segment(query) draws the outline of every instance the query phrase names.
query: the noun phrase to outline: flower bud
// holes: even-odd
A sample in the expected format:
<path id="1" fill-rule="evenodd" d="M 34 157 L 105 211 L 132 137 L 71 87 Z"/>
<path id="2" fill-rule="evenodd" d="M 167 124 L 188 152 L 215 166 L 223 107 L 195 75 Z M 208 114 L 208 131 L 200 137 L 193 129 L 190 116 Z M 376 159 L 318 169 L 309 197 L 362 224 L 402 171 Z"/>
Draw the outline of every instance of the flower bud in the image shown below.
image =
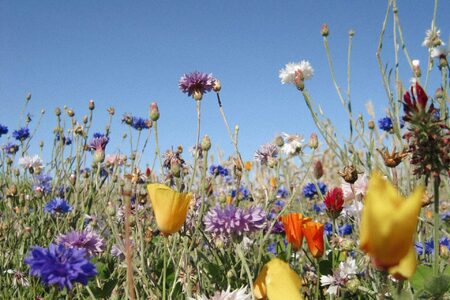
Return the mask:
<path id="1" fill-rule="evenodd" d="M 412 60 L 412 65 L 414 74 L 416 77 L 420 77 L 421 76 L 420 61 L 418 60 Z"/>
<path id="2" fill-rule="evenodd" d="M 332 190 L 328 191 L 325 197 L 324 202 L 325 205 L 327 210 L 328 215 L 333 219 L 336 219 L 340 214 L 343 208 L 344 201 L 344 197 L 343 190 L 340 188 L 333 188 Z"/>
<path id="3" fill-rule="evenodd" d="M 91 99 L 89 102 L 89 110 L 94 110 L 95 109 L 95 105 L 94 100 Z"/>
<path id="4" fill-rule="evenodd" d="M 358 178 L 358 173 L 355 167 L 353 166 L 345 166 L 343 170 L 344 171 L 339 171 L 338 173 L 346 182 L 351 184 L 355 183 Z"/>
<path id="5" fill-rule="evenodd" d="M 216 79 L 215 78 L 213 85 L 212 84 L 213 91 L 218 92 L 220 92 L 221 88 L 221 84 L 220 80 Z"/>
<path id="6" fill-rule="evenodd" d="M 444 95 L 442 87 L 440 87 L 436 89 L 435 96 L 436 99 L 441 100 L 443 99 Z"/>
<path id="7" fill-rule="evenodd" d="M 368 128 L 372 130 L 375 128 L 375 122 L 373 120 L 369 120 L 368 123 Z"/>
<path id="8" fill-rule="evenodd" d="M 195 90 L 192 94 L 192 96 L 194 100 L 199 101 L 201 100 L 203 95 L 201 91 L 199 90 Z"/>
<path id="9" fill-rule="evenodd" d="M 321 178 L 323 176 L 324 172 L 322 163 L 319 160 L 315 162 L 313 171 L 314 175 L 314 176 L 317 180 Z"/>
<path id="10" fill-rule="evenodd" d="M 54 113 L 55 111 L 55 115 L 59 117 L 61 114 L 61 109 L 58 107 L 56 107 Z"/>
<path id="11" fill-rule="evenodd" d="M 201 143 L 201 149 L 204 151 L 209 151 L 211 147 L 211 141 L 208 135 L 205 135 L 203 138 L 203 139 Z"/>
<path id="12" fill-rule="evenodd" d="M 69 108 L 66 110 L 67 115 L 70 117 L 74 117 L 75 114 L 73 110 Z"/>
<path id="13" fill-rule="evenodd" d="M 83 116 L 83 123 L 86 124 L 88 123 L 88 117 L 87 116 Z"/>
<path id="14" fill-rule="evenodd" d="M 32 94 L 30 93 L 29 92 L 26 96 L 26 101 L 30 101 Z"/>
<path id="15" fill-rule="evenodd" d="M 268 165 L 271 169 L 272 168 L 276 167 L 278 162 L 277 161 L 277 160 L 271 157 L 268 157 Z"/>
<path id="16" fill-rule="evenodd" d="M 279 135 L 277 135 L 274 140 L 274 144 L 279 147 L 282 147 L 284 144 L 284 139 Z"/>
<path id="17" fill-rule="evenodd" d="M 350 30 L 349 32 L 349 36 L 352 37 L 355 35 L 355 31 L 354 30 Z"/>
<path id="18" fill-rule="evenodd" d="M 329 34 L 329 28 L 328 24 L 322 24 L 321 29 L 321 34 L 323 37 L 327 37 Z"/>
<path id="19" fill-rule="evenodd" d="M 347 281 L 346 286 L 347 289 L 352 293 L 356 293 L 361 284 L 358 278 L 354 278 Z"/>
<path id="20" fill-rule="evenodd" d="M 318 147 L 318 139 L 317 134 L 313 133 L 312 133 L 310 137 L 309 144 L 310 148 L 315 149 L 319 148 Z"/>
<path id="21" fill-rule="evenodd" d="M 107 111 L 111 116 L 115 114 L 115 108 L 113 107 L 109 107 L 107 110 Z"/>
<path id="22" fill-rule="evenodd" d="M 156 102 L 152 102 L 150 108 L 150 119 L 153 121 L 157 121 L 159 119 L 160 115 L 158 106 Z"/>

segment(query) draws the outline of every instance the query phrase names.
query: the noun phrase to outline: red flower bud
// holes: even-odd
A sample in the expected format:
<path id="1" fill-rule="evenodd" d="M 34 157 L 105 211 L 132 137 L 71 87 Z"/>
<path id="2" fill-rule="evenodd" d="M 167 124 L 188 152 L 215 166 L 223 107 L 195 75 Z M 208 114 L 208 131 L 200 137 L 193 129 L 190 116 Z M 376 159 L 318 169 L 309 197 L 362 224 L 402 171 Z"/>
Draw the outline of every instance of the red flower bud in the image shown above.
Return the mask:
<path id="1" fill-rule="evenodd" d="M 343 208 L 344 200 L 343 190 L 342 189 L 337 187 L 330 190 L 326 195 L 324 201 L 324 203 L 327 209 L 328 214 L 333 218 L 337 218 L 340 214 Z"/>

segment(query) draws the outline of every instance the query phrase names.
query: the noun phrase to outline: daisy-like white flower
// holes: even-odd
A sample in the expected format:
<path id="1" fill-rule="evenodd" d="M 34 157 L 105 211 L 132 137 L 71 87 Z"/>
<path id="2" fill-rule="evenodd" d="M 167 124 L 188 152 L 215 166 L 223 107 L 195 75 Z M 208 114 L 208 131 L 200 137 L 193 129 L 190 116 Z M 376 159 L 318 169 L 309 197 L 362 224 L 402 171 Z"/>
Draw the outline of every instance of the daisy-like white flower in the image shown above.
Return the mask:
<path id="1" fill-rule="evenodd" d="M 252 299 L 251 294 L 247 293 L 247 287 L 245 286 L 235 290 L 230 291 L 230 286 L 229 285 L 226 291 L 218 291 L 210 298 L 204 295 L 200 295 L 195 298 L 187 298 L 190 300 L 248 300 Z"/>
<path id="2" fill-rule="evenodd" d="M 429 48 L 437 47 L 438 46 L 445 45 L 445 44 L 440 38 L 440 30 L 435 28 L 433 28 L 426 31 L 426 35 L 424 40 L 422 44 L 422 46 Z"/>
<path id="3" fill-rule="evenodd" d="M 322 287 L 329 286 L 325 293 L 332 295 L 337 295 L 339 288 L 344 287 L 346 283 L 356 275 L 357 271 L 356 262 L 353 258 L 349 257 L 346 261 L 340 263 L 338 269 L 333 272 L 333 275 L 325 275 L 321 276 L 320 281 Z"/>
<path id="4" fill-rule="evenodd" d="M 19 166 L 20 166 L 24 169 L 27 169 L 31 171 L 31 172 L 38 173 L 43 169 L 43 163 L 42 159 L 40 159 L 38 155 L 33 155 L 35 156 L 25 156 L 20 158 L 18 162 Z"/>
<path id="5" fill-rule="evenodd" d="M 295 80 L 296 72 L 300 71 L 303 77 L 304 78 L 301 79 L 306 80 L 310 79 L 313 75 L 314 71 L 311 65 L 308 61 L 304 60 L 300 61 L 302 62 L 294 63 L 289 63 L 285 65 L 285 68 L 280 70 L 279 73 L 279 77 L 281 80 L 282 84 L 295 84 Z"/>
<path id="6" fill-rule="evenodd" d="M 30 284 L 24 273 L 21 272 L 17 270 L 9 269 L 3 272 L 6 274 L 15 276 L 13 278 L 13 286 L 16 287 L 19 285 L 25 287 L 31 286 L 30 285 Z"/>
<path id="7" fill-rule="evenodd" d="M 300 135 L 295 134 L 293 135 L 285 133 L 282 133 L 285 142 L 281 149 L 281 150 L 285 155 L 292 156 L 296 155 L 300 153 L 303 147 L 304 138 Z"/>
<path id="8" fill-rule="evenodd" d="M 341 183 L 341 187 L 344 193 L 344 199 L 346 200 L 350 200 L 354 199 L 358 196 L 364 197 L 366 193 L 368 182 L 366 174 L 363 175 L 358 177 L 352 188 L 352 185 L 344 181 Z"/>
<path id="9" fill-rule="evenodd" d="M 275 145 L 270 143 L 262 145 L 259 149 L 258 149 L 254 155 L 254 159 L 264 165 L 270 164 L 274 159 L 278 157 L 278 151 Z"/>

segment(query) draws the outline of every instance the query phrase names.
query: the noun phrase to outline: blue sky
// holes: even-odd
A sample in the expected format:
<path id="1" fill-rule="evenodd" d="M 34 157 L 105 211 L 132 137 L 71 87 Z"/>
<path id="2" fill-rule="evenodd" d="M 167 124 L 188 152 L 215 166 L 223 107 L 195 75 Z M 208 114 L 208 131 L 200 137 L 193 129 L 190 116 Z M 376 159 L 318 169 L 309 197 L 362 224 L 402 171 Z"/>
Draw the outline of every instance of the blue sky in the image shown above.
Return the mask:
<path id="1" fill-rule="evenodd" d="M 108 153 L 120 149 L 128 153 L 128 144 L 120 145 L 121 137 L 127 130 L 120 122 L 123 112 L 147 118 L 150 102 L 157 101 L 161 114 L 159 125 L 161 150 L 182 144 L 186 149 L 195 143 L 196 120 L 195 103 L 178 89 L 178 81 L 181 75 L 195 70 L 210 73 L 221 80 L 223 88 L 221 94 L 226 114 L 231 125 L 238 124 L 240 128 L 239 143 L 245 159 L 250 159 L 259 145 L 271 141 L 277 133 L 283 132 L 303 134 L 307 139 L 315 128 L 303 99 L 294 86 L 281 85 L 277 72 L 291 61 L 310 60 L 315 72 L 313 79 L 307 82 L 307 87 L 316 102 L 320 104 L 326 114 L 346 133 L 347 127 L 344 111 L 333 88 L 320 30 L 321 23 L 328 23 L 331 33 L 329 38 L 337 76 L 342 88 L 346 88 L 347 46 L 349 29 L 355 30 L 352 60 L 352 96 L 354 111 L 365 113 L 364 105 L 369 99 L 375 104 L 378 117 L 382 116 L 387 103 L 375 55 L 387 1 L 205 1 L 1 1 L 0 8 L 0 124 L 8 125 L 11 131 L 16 128 L 25 95 L 29 92 L 33 94 L 29 111 L 37 118 L 41 109 L 47 110 L 31 150 L 36 152 L 40 139 L 51 144 L 51 132 L 57 123 L 52 111 L 56 106 L 73 108 L 79 120 L 88 112 L 88 101 L 93 98 L 96 104 L 94 130 L 103 131 L 108 116 L 106 109 L 112 105 L 116 110 Z M 398 1 L 399 14 L 410 55 L 425 62 L 427 58 L 427 49 L 420 47 L 426 30 L 430 27 L 434 1 Z M 215 94 L 204 95 L 202 102 L 202 135 L 206 133 L 212 138 L 213 150 L 222 149 L 226 156 L 232 153 L 232 147 L 218 109 Z M 449 1 L 440 1 L 436 27 L 441 28 L 443 40 L 448 42 L 450 5 Z M 392 67 L 394 58 L 392 50 L 392 21 L 390 17 L 383 55 L 383 61 Z M 152 161 L 153 139 L 143 161 Z M 411 75 L 405 70 L 401 78 L 406 85 Z M 432 82 L 429 90 L 433 92 L 438 85 Z M 1 137 L 0 144 L 6 143 L 6 137 Z M 403 67 L 406 62 L 402 57 L 400 63 Z"/>

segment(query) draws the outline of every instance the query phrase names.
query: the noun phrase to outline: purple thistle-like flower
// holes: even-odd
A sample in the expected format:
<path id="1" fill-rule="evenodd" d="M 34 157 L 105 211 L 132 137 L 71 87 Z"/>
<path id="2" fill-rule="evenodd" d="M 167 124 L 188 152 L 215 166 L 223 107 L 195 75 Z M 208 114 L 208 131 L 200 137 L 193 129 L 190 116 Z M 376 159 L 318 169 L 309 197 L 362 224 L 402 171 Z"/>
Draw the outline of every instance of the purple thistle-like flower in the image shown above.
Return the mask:
<path id="1" fill-rule="evenodd" d="M 25 259 L 25 263 L 30 266 L 30 274 L 39 278 L 47 285 L 58 285 L 61 289 L 66 288 L 70 290 L 72 289 L 74 283 L 77 282 L 87 285 L 89 279 L 93 277 L 97 274 L 95 265 L 89 261 L 86 255 L 86 250 L 82 249 L 75 249 L 67 248 L 61 245 L 50 244 L 48 248 L 44 248 L 37 246 L 32 247 L 30 255 Z"/>
<path id="2" fill-rule="evenodd" d="M 72 208 L 68 203 L 66 200 L 59 198 L 55 198 L 50 201 L 45 205 L 44 210 L 47 213 L 53 214 L 58 213 L 67 213 L 71 211 L 73 209 Z"/>
<path id="3" fill-rule="evenodd" d="M 186 93 L 190 96 L 195 93 L 199 93 L 202 95 L 212 90 L 213 85 L 215 80 L 212 74 L 203 73 L 196 71 L 191 73 L 183 75 L 179 81 L 179 87 L 182 92 Z M 202 99 L 201 98 L 196 100 Z"/>
<path id="4" fill-rule="evenodd" d="M 8 143 L 3 146 L 3 148 L 4 152 L 9 155 L 14 155 L 19 149 L 19 145 L 11 143 Z"/>
<path id="5" fill-rule="evenodd" d="M 260 147 L 256 152 L 254 156 L 255 160 L 260 162 L 262 166 L 263 165 L 267 165 L 268 161 L 277 158 L 278 154 L 278 152 L 277 147 L 273 144 L 268 143 L 270 144 L 265 144 Z"/>
<path id="6" fill-rule="evenodd" d="M 109 141 L 109 138 L 103 135 L 100 136 L 94 137 L 89 144 L 88 147 L 89 150 L 102 151 L 104 151 Z"/>
<path id="7" fill-rule="evenodd" d="M 0 137 L 3 135 L 8 133 L 8 127 L 4 125 L 0 124 Z"/>
<path id="8" fill-rule="evenodd" d="M 105 244 L 103 238 L 95 232 L 88 230 L 82 231 L 73 231 L 69 232 L 64 235 L 59 235 L 56 240 L 56 244 L 63 245 L 68 248 L 74 248 L 85 249 L 90 256 L 93 256 L 97 254 L 102 253 L 105 249 Z"/>
<path id="9" fill-rule="evenodd" d="M 210 232 L 216 235 L 235 236 L 241 236 L 246 233 L 250 233 L 265 228 L 266 215 L 260 206 L 251 206 L 246 209 L 240 208 L 233 205 L 229 205 L 222 209 L 218 204 L 208 212 L 204 219 L 204 223 L 206 227 L 206 231 Z"/>
<path id="10" fill-rule="evenodd" d="M 19 141 L 23 141 L 27 139 L 30 135 L 29 129 L 26 127 L 24 127 L 13 131 L 12 135 L 15 139 Z"/>

